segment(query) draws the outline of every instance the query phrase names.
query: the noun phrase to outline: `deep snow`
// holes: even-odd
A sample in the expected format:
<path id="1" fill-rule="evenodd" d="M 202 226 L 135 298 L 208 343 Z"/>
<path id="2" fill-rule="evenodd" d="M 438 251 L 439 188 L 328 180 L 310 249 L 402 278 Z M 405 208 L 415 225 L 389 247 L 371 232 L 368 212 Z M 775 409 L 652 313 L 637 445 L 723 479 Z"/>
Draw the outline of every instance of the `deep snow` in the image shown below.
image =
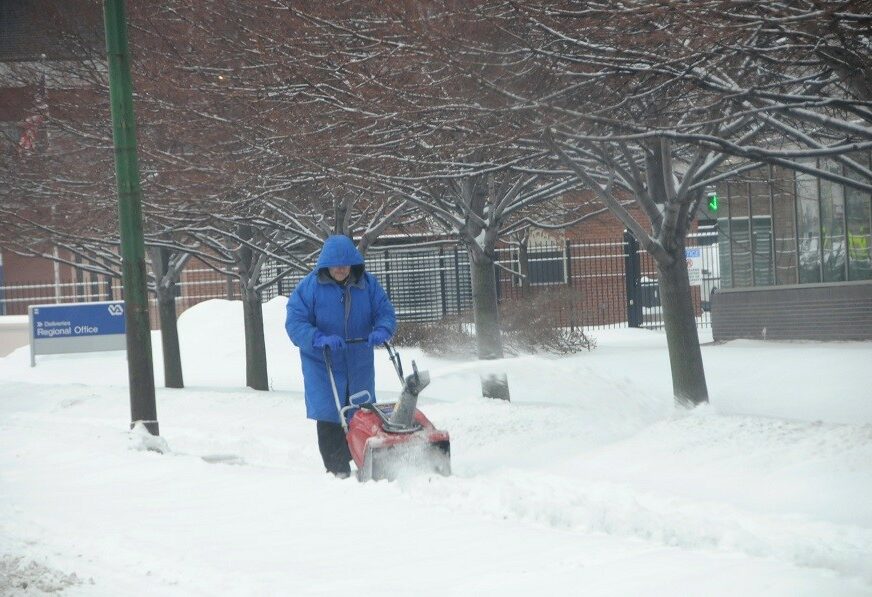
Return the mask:
<path id="1" fill-rule="evenodd" d="M 32 369 L 26 347 L 0 361 L 0 594 L 33 594 L 61 590 L 70 595 L 466 595 L 490 591 L 503 595 L 736 595 L 872 595 L 872 343 L 837 343 L 740 341 L 702 346 L 712 404 L 689 413 L 673 408 L 664 334 L 641 330 L 595 330 L 596 350 L 568 357 L 529 355 L 485 365 L 400 349 L 406 364 L 413 358 L 434 377 L 419 404 L 433 422 L 452 433 L 452 478 L 413 476 L 393 483 L 338 480 L 322 474 L 313 423 L 305 419 L 298 356 L 283 333 L 284 298 L 264 304 L 272 392 L 245 389 L 241 304 L 213 300 L 186 311 L 179 319 L 186 389 L 157 389 L 161 439 L 129 428 L 127 372 L 123 353 L 42 356 Z M 499 367 L 508 372 L 513 402 L 493 402 L 477 397 L 479 371 Z M 398 382 L 383 351 L 378 354 L 377 389 L 382 400 L 396 396 Z M 157 385 L 162 385 L 159 334 L 153 338 Z"/>

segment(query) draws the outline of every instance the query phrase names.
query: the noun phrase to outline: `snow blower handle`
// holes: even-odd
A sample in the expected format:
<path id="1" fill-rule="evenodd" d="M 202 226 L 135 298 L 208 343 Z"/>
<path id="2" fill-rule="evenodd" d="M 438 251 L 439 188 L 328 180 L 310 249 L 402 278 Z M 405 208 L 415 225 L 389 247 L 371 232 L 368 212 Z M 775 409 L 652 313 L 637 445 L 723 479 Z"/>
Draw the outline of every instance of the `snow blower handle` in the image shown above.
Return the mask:
<path id="1" fill-rule="evenodd" d="M 323 351 L 326 368 L 332 391 L 336 408 L 339 414 L 340 422 L 346 434 L 348 433 L 348 426 L 343 411 L 343 407 L 340 400 L 333 372 L 331 350 L 329 346 L 325 345 Z"/>
<path id="2" fill-rule="evenodd" d="M 388 342 L 384 342 L 384 345 L 387 350 L 389 354 L 389 357 L 397 373 L 400 380 L 401 386 L 405 384 L 402 364 L 400 356 Z"/>
<path id="3" fill-rule="evenodd" d="M 389 343 L 386 341 L 381 344 L 388 350 L 389 357 L 398 375 L 401 385 L 405 384 L 405 379 L 401 360 L 399 355 Z M 368 338 L 349 338 L 345 340 L 346 344 L 364 343 L 368 342 Z"/>
<path id="4" fill-rule="evenodd" d="M 363 390 L 352 395 L 348 398 L 349 404 L 344 407 L 340 399 L 333 372 L 333 366 L 331 350 L 329 346 L 325 345 L 323 349 L 325 363 L 334 399 L 334 403 L 339 414 L 340 422 L 346 434 L 348 433 L 348 423 L 346 417 L 348 412 L 358 408 L 365 404 L 374 402 L 372 396 L 368 390 Z M 361 339 L 349 339 L 346 343 L 359 341 Z"/>

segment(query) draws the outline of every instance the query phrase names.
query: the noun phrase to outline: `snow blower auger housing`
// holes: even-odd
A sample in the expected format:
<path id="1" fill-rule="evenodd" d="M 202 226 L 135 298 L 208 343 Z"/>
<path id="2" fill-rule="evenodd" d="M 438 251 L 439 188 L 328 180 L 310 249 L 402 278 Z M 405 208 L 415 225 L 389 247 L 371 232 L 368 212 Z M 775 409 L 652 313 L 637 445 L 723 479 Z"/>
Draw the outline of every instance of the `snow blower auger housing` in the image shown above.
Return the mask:
<path id="1" fill-rule="evenodd" d="M 325 347 L 324 356 L 336 406 L 345 432 L 350 452 L 357 468 L 357 480 L 393 480 L 405 472 L 433 472 L 443 475 L 450 475 L 450 440 L 448 432 L 437 429 L 417 407 L 418 394 L 430 383 L 429 372 L 418 370 L 416 364 L 412 361 L 413 373 L 404 379 L 402 364 L 399 356 L 388 343 L 384 343 L 402 385 L 402 392 L 397 402 L 376 404 L 368 391 L 359 392 L 349 397 L 349 404 L 344 406 L 340 400 L 333 375 L 330 349 Z M 360 342 L 364 339 L 352 339 L 345 342 Z"/>

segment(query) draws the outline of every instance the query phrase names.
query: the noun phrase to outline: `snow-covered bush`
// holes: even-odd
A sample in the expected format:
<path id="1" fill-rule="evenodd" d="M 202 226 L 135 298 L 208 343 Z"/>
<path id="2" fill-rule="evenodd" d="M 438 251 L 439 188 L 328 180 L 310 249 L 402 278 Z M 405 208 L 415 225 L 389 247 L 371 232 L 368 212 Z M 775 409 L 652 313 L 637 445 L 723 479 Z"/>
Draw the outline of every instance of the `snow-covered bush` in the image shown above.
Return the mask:
<path id="1" fill-rule="evenodd" d="M 561 308 L 565 307 L 568 298 L 562 288 L 557 288 L 505 301 L 501 306 L 501 320 L 504 352 L 511 354 L 546 352 L 560 354 L 570 354 L 595 348 L 595 340 L 587 335 L 580 326 L 564 327 L 559 315 Z M 425 351 L 442 356 L 462 358 L 475 358 L 476 346 L 474 325 L 462 318 L 450 317 L 437 322 L 400 322 L 393 340 L 396 345 L 419 346 Z"/>
<path id="2" fill-rule="evenodd" d="M 505 347 L 514 352 L 548 352 L 562 354 L 570 354 L 595 348 L 595 340 L 587 335 L 580 326 L 567 327 L 565 322 L 561 320 L 561 312 L 575 299 L 571 294 L 572 290 L 564 287 L 553 287 L 544 292 L 531 293 L 505 302 L 501 305 L 501 320 Z"/>
<path id="3" fill-rule="evenodd" d="M 398 346 L 417 346 L 429 353 L 450 358 L 475 358 L 476 348 L 474 329 L 473 325 L 456 317 L 451 317 L 435 322 L 400 322 L 392 341 Z"/>

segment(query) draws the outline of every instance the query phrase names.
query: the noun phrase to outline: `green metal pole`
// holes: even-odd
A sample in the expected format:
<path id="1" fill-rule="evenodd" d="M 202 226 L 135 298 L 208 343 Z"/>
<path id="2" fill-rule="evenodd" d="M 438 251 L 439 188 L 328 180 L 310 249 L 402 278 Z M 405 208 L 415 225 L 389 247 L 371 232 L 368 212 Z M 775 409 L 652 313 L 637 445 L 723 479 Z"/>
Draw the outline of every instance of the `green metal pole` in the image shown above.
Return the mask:
<path id="1" fill-rule="evenodd" d="M 131 413 L 131 428 L 139 421 L 152 435 L 159 435 L 156 409 L 145 261 L 137 148 L 128 47 L 125 0 L 104 0 L 104 14 L 109 71 L 110 98 L 114 140 L 119 212 L 126 324 L 126 334 Z"/>

